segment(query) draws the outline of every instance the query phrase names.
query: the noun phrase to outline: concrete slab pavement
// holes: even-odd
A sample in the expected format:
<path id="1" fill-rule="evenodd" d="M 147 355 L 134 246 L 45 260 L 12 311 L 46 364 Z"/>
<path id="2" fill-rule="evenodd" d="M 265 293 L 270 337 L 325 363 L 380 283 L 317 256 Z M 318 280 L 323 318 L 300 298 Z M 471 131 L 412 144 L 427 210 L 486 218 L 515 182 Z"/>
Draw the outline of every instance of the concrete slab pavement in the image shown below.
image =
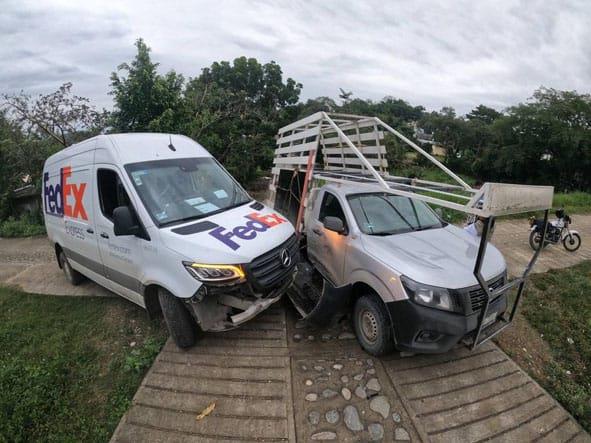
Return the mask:
<path id="1" fill-rule="evenodd" d="M 187 351 L 179 350 L 170 340 L 157 358 L 134 398 L 132 406 L 120 423 L 112 438 L 112 442 L 243 441 L 253 442 L 308 441 L 423 441 L 442 442 L 521 441 L 591 442 L 590 438 L 562 407 L 495 345 L 489 342 L 473 352 L 461 346 L 445 355 L 428 356 L 373 358 L 361 351 L 347 323 L 324 329 L 296 328 L 295 314 L 290 307 L 278 306 L 241 329 L 222 334 L 205 334 L 199 344 Z M 200 420 L 195 417 L 214 401 L 217 405 L 210 415 Z"/>
<path id="2" fill-rule="evenodd" d="M 43 236 L 23 238 L 0 238 L 0 284 L 15 286 L 26 292 L 39 294 L 77 296 L 101 296 L 112 297 L 118 296 L 88 279 L 78 286 L 73 286 L 68 283 L 58 265 L 53 251 L 47 238 Z"/>

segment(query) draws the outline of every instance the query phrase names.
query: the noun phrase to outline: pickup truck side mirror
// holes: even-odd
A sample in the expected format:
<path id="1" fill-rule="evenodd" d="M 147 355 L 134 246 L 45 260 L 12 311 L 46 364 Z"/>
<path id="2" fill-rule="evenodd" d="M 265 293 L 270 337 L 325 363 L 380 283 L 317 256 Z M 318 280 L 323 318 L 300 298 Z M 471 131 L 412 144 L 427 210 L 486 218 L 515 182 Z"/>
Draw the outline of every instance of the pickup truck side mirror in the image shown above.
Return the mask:
<path id="1" fill-rule="evenodd" d="M 323 224 L 326 229 L 332 231 L 336 232 L 340 234 L 345 234 L 346 230 L 343 222 L 341 218 L 330 216 L 326 216 L 323 220 Z"/>
<path id="2" fill-rule="evenodd" d="M 115 236 L 119 236 L 136 235 L 140 233 L 140 227 L 138 221 L 136 217 L 128 206 L 119 206 L 113 210 L 113 214 L 114 232 Z"/>

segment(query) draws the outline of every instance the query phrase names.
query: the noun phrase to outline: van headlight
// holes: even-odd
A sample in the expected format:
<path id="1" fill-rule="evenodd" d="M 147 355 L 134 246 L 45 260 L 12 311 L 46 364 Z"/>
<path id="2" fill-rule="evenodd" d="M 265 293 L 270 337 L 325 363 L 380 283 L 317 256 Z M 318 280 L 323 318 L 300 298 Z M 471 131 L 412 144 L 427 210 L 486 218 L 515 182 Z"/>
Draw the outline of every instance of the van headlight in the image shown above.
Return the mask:
<path id="1" fill-rule="evenodd" d="M 447 311 L 456 312 L 462 312 L 462 308 L 455 301 L 455 299 L 446 288 L 432 286 L 419 283 L 405 276 L 401 276 L 401 281 L 410 299 L 414 302 L 421 305 Z"/>
<path id="2" fill-rule="evenodd" d="M 245 280 L 245 274 L 243 268 L 239 265 L 215 264 L 207 264 L 187 262 L 183 262 L 183 264 L 189 273 L 199 281 L 211 283 L 239 283 Z"/>

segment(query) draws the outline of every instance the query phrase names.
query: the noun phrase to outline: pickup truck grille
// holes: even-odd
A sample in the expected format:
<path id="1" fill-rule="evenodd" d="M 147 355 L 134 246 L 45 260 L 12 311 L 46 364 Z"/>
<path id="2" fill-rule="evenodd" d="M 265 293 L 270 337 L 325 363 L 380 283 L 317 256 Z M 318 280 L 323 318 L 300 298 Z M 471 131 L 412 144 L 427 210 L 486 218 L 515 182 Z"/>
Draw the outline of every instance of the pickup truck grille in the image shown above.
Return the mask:
<path id="1" fill-rule="evenodd" d="M 298 260 L 298 254 L 299 250 L 297 238 L 294 233 L 290 238 L 280 245 L 264 254 L 254 259 L 247 267 L 248 279 L 255 290 L 264 292 L 274 288 L 282 284 L 291 275 Z M 282 263 L 281 254 L 284 249 L 288 252 L 290 259 L 290 263 L 287 267 Z"/>
<path id="2" fill-rule="evenodd" d="M 468 291 L 472 312 L 476 312 L 480 310 L 484 306 L 486 302 L 486 294 L 479 285 L 475 287 L 471 288 Z M 500 287 L 504 284 L 504 276 L 500 276 L 493 280 L 488 282 L 489 287 L 496 289 Z"/>

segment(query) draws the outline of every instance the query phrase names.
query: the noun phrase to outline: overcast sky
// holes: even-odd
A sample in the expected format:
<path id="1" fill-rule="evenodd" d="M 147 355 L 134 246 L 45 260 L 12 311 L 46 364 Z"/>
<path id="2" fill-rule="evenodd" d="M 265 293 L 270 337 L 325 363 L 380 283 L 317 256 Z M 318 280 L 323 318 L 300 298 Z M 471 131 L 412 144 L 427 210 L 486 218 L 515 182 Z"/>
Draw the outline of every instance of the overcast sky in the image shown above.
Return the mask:
<path id="1" fill-rule="evenodd" d="M 463 113 L 480 103 L 500 108 L 526 100 L 539 85 L 591 93 L 591 1 L 573 1 L 347 1 L 189 1 L 169 0 L 97 1 L 44 1 L 0 0 L 0 92 L 50 92 L 66 81 L 73 81 L 76 94 L 90 97 L 97 106 L 110 108 L 109 75 L 120 63 L 133 58 L 135 38 L 143 37 L 152 49 L 153 60 L 158 61 L 162 72 L 174 69 L 188 77 L 195 76 L 214 61 L 231 60 L 238 56 L 256 57 L 260 62 L 277 61 L 285 74 L 303 84 L 302 99 L 324 95 L 337 97 L 339 87 L 353 91 L 355 97 L 379 99 L 389 94 L 434 110 L 450 104 Z"/>

